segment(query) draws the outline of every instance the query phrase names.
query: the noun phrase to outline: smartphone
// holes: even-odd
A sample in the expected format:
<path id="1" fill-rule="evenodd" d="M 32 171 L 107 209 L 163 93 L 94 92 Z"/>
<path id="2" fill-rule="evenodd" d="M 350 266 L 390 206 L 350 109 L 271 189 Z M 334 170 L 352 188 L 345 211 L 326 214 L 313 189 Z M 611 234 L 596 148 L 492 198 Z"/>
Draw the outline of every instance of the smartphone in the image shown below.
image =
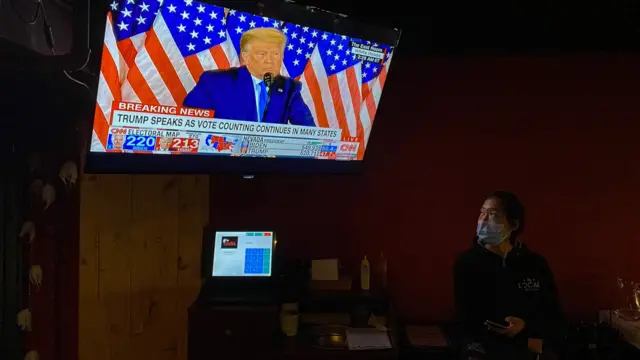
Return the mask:
<path id="1" fill-rule="evenodd" d="M 485 323 L 486 326 L 488 326 L 501 329 L 505 329 L 509 327 L 509 323 L 505 322 L 500 323 L 488 320 L 486 320 Z"/>

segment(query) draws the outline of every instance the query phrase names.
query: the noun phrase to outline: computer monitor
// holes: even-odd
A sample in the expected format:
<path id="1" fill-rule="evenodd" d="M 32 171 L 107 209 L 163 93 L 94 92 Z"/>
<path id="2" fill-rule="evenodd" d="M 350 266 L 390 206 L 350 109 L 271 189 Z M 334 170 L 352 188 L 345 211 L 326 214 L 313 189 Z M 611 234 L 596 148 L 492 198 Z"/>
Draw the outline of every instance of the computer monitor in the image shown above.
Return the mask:
<path id="1" fill-rule="evenodd" d="M 214 238 L 212 262 L 210 277 L 272 277 L 274 244 L 275 235 L 273 231 L 216 231 Z"/>

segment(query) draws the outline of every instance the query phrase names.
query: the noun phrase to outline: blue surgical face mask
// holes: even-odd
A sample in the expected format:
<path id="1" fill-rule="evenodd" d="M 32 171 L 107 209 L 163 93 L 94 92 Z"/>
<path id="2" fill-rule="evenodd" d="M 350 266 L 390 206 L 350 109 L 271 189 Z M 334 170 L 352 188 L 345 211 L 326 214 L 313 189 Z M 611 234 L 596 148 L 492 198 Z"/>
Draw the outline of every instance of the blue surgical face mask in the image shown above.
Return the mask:
<path id="1" fill-rule="evenodd" d="M 486 245 L 498 245 L 508 240 L 510 236 L 511 232 L 504 225 L 496 223 L 492 221 L 487 221 L 485 222 L 478 222 L 477 231 L 477 236 L 481 244 Z"/>

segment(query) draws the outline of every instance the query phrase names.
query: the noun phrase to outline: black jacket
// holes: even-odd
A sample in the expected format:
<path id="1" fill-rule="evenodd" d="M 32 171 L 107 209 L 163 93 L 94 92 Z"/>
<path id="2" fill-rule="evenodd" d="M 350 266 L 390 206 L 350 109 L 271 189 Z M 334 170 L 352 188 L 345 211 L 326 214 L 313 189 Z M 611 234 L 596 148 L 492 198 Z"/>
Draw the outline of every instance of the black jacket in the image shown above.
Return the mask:
<path id="1" fill-rule="evenodd" d="M 518 241 L 505 258 L 491 252 L 477 243 L 470 249 L 461 254 L 455 263 L 454 272 L 454 294 L 457 318 L 463 334 L 467 341 L 482 342 L 484 337 L 488 336 L 484 322 L 488 320 L 502 323 L 507 316 L 519 317 L 525 321 L 525 328 L 517 338 L 539 338 L 547 340 L 556 340 L 562 333 L 563 316 L 554 279 L 550 268 L 544 257 L 528 250 L 524 244 Z"/>

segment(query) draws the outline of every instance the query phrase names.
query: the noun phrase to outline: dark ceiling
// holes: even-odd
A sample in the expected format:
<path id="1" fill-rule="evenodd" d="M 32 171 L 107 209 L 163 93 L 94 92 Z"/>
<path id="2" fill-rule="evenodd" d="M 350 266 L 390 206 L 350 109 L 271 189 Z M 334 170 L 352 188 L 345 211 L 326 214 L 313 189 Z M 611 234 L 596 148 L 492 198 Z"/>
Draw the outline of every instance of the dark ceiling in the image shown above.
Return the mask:
<path id="1" fill-rule="evenodd" d="M 397 0 L 379 3 L 371 2 L 300 0 L 299 3 L 313 5 L 361 19 L 367 22 L 387 24 L 404 30 L 399 48 L 404 52 L 413 52 L 443 54 L 540 53 L 612 51 L 636 51 L 640 42 L 640 1 L 625 0 L 587 1 L 550 0 L 532 1 L 523 0 L 513 1 L 454 1 L 411 2 L 404 0 Z"/>

